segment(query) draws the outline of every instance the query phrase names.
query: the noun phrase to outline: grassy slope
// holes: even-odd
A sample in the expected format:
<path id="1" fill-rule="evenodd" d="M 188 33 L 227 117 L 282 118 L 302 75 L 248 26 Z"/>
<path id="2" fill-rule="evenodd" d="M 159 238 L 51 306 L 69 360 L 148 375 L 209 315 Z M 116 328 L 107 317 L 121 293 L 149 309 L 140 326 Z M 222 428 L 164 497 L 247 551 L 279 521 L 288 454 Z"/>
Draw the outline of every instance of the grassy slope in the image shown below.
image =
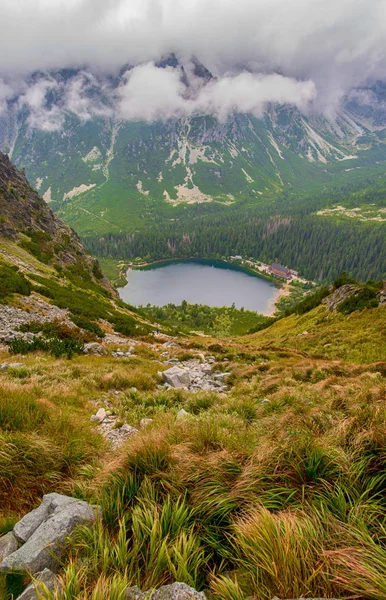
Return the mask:
<path id="1" fill-rule="evenodd" d="M 38 353 L 24 358 L 25 368 L 1 374 L 0 426 L 5 443 L 0 454 L 3 498 L 3 530 L 8 528 L 16 516 L 35 504 L 40 493 L 51 491 L 64 491 L 102 503 L 104 526 L 82 532 L 69 549 L 69 561 L 63 575 L 69 598 L 80 597 L 85 589 L 85 598 L 115 597 L 128 583 L 146 588 L 181 579 L 223 600 L 270 599 L 275 595 L 282 597 L 317 596 L 386 598 L 386 557 L 383 543 L 386 524 L 384 446 L 386 441 L 384 339 L 385 307 L 343 317 L 320 307 L 304 316 L 284 319 L 258 334 L 236 339 L 184 338 L 172 353 L 182 359 L 202 351 L 215 356 L 218 369 L 230 371 L 230 395 L 157 390 L 160 355 L 164 350 L 160 342 L 143 340 L 135 358 L 84 357 L 61 361 Z M 152 425 L 112 455 L 88 419 L 95 402 L 108 401 L 123 421 L 137 426 L 143 416 L 154 418 Z M 175 421 L 176 413 L 182 407 L 193 415 L 187 421 Z M 76 567 L 78 559 L 84 561 L 82 571 Z M 2 351 L 0 361 L 8 359 Z"/>

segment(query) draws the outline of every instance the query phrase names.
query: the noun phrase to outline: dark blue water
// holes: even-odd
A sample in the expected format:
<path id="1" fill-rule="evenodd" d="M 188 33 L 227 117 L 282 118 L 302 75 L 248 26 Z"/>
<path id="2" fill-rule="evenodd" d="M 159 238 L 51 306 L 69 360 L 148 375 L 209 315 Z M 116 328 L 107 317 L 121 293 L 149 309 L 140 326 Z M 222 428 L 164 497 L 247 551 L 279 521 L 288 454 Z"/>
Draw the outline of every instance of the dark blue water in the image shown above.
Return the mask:
<path id="1" fill-rule="evenodd" d="M 186 261 L 182 262 L 163 263 L 154 267 L 138 270 L 130 270 L 127 275 L 128 282 L 126 286 L 118 290 L 121 298 L 125 301 L 135 306 L 151 304 L 161 306 L 171 303 L 178 305 L 184 300 L 192 304 L 205 304 L 211 306 L 230 306 L 234 303 L 239 308 L 243 307 L 264 314 L 270 314 L 279 292 L 273 283 L 220 261 Z"/>

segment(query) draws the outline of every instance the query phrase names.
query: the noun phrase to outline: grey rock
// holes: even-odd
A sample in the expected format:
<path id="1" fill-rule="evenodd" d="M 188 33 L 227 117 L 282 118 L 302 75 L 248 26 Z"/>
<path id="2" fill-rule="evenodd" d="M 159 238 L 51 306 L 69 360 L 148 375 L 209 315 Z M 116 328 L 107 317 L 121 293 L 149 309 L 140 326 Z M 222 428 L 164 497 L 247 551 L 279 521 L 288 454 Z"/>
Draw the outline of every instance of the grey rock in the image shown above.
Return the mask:
<path id="1" fill-rule="evenodd" d="M 122 426 L 123 427 L 110 429 L 105 435 L 106 439 L 110 442 L 113 448 L 117 448 L 130 438 L 136 435 L 139 432 L 136 428 L 126 424 Z"/>
<path id="2" fill-rule="evenodd" d="M 177 414 L 176 419 L 178 421 L 183 420 L 190 416 L 190 414 L 182 408 Z"/>
<path id="3" fill-rule="evenodd" d="M 51 493 L 43 496 L 42 502 L 38 507 L 27 514 L 18 522 L 14 525 L 13 533 L 18 541 L 24 544 L 42 523 L 52 514 L 67 504 L 77 501 L 74 498 L 56 493 Z"/>
<path id="4" fill-rule="evenodd" d="M 205 594 L 202 592 L 198 592 L 186 584 L 177 582 L 170 585 L 163 586 L 154 592 L 151 596 L 147 596 L 153 600 L 207 600 Z"/>
<path id="5" fill-rule="evenodd" d="M 163 372 L 163 377 L 166 383 L 173 387 L 178 388 L 186 388 L 190 385 L 191 381 L 189 370 L 185 369 L 175 366 Z"/>
<path id="6" fill-rule="evenodd" d="M 40 600 L 40 599 L 44 593 L 44 587 L 38 584 L 43 584 L 49 591 L 53 591 L 55 589 L 57 582 L 57 578 L 54 573 L 50 570 L 46 568 L 42 572 L 37 575 L 36 580 L 29 585 L 16 600 Z"/>
<path id="7" fill-rule="evenodd" d="M 149 418 L 142 418 L 140 422 L 140 427 L 142 428 L 146 428 L 149 424 L 153 422 L 153 419 Z"/>
<path id="8" fill-rule="evenodd" d="M 12 369 L 16 369 L 21 368 L 25 366 L 24 363 L 17 362 L 14 362 L 10 363 L 2 363 L 0 366 L 0 370 L 5 371 L 11 368 Z"/>
<path id="9" fill-rule="evenodd" d="M 85 354 L 104 355 L 108 354 L 108 352 L 105 347 L 97 342 L 91 342 L 84 345 L 84 352 Z"/>
<path id="10" fill-rule="evenodd" d="M 55 570 L 57 559 L 61 554 L 63 542 L 71 533 L 76 526 L 83 524 L 89 524 L 96 520 L 98 509 L 83 501 L 57 494 L 49 494 L 43 498 L 43 508 L 40 507 L 34 511 L 34 515 L 30 517 L 31 513 L 24 518 L 24 530 L 20 523 L 17 529 L 27 536 L 27 541 L 17 550 L 4 559 L 0 564 L 0 572 L 11 572 L 11 571 L 36 573 L 48 568 Z"/>
<path id="11" fill-rule="evenodd" d="M 360 291 L 360 286 L 353 284 L 345 284 L 334 291 L 328 296 L 322 300 L 322 304 L 326 304 L 327 309 L 331 311 L 335 311 L 339 305 L 345 300 L 359 293 Z"/>
<path id="12" fill-rule="evenodd" d="M 99 423 L 103 422 L 107 415 L 106 411 L 104 408 L 100 408 L 97 412 L 96 414 L 91 416 L 91 420 Z"/>
<path id="13" fill-rule="evenodd" d="M 137 586 L 132 586 L 134 587 L 127 588 L 123 597 L 127 600 L 146 600 L 146 596 L 145 595 Z"/>
<path id="14" fill-rule="evenodd" d="M 12 532 L 8 532 L 8 533 L 0 537 L 0 561 L 1 561 L 11 554 L 17 550 L 18 546 L 16 538 Z"/>

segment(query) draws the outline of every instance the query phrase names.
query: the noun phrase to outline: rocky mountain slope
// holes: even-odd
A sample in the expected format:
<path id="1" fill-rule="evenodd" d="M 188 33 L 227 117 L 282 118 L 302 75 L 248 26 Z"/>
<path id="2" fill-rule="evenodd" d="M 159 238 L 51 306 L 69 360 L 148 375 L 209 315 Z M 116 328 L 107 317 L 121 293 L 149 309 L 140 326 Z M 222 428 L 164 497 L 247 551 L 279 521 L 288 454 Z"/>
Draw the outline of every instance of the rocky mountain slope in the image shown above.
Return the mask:
<path id="1" fill-rule="evenodd" d="M 225 206 L 240 201 L 268 205 L 282 190 L 291 194 L 314 191 L 330 185 L 332 175 L 336 184 L 354 181 L 372 174 L 383 174 L 386 157 L 384 144 L 385 116 L 382 107 L 384 92 L 382 86 L 351 95 L 332 120 L 317 114 L 305 115 L 296 108 L 285 106 L 269 106 L 260 118 L 249 115 L 234 114 L 222 122 L 212 116 L 195 116 L 149 122 L 125 120 L 118 112 L 112 99 L 118 96 L 127 70 L 123 68 L 120 76 L 107 78 L 80 69 L 34 74 L 28 83 L 29 89 L 42 102 L 38 109 L 21 95 L 8 100 L 7 109 L 0 118 L 0 148 L 7 152 L 16 164 L 25 168 L 29 178 L 47 202 L 52 202 L 66 221 L 80 233 L 89 234 L 128 231 L 154 219 L 158 213 L 173 218 L 175 206 L 186 203 L 215 202 Z M 188 95 L 198 79 L 204 87 L 214 78 L 203 66 L 197 63 L 193 75 L 172 56 L 160 65 L 177 73 Z"/>

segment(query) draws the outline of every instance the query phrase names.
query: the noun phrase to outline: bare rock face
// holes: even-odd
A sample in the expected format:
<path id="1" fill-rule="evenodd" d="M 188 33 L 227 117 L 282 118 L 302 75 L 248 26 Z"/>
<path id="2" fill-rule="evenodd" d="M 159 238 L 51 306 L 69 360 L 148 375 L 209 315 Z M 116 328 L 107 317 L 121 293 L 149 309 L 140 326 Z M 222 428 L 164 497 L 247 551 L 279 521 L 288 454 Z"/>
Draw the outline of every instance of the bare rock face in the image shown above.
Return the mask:
<path id="1" fill-rule="evenodd" d="M 61 554 L 63 542 L 71 533 L 76 526 L 93 522 L 96 518 L 99 508 L 74 498 L 54 493 L 44 496 L 40 506 L 26 515 L 14 526 L 14 534 L 16 539 L 23 543 L 21 547 L 4 558 L 0 564 L 0 572 L 29 572 L 33 574 L 40 572 L 47 568 L 55 571 L 57 559 Z"/>
<path id="2" fill-rule="evenodd" d="M 357 294 L 360 290 L 359 286 L 352 284 L 345 284 L 337 289 L 331 294 L 321 301 L 326 305 L 327 309 L 331 311 L 335 311 L 340 304 L 345 300 Z"/>

